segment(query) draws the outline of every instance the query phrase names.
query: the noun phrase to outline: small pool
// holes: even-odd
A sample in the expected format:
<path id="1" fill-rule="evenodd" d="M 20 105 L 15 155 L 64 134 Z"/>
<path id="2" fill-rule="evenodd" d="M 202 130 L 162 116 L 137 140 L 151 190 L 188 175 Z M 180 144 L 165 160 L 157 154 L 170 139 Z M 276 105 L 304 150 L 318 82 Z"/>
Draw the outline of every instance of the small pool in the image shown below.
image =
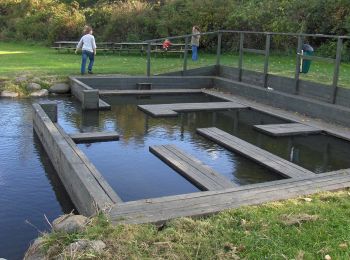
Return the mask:
<path id="1" fill-rule="evenodd" d="M 346 168 L 350 168 L 350 143 L 334 137 L 320 134 L 315 135 L 274 138 L 254 130 L 252 126 L 256 124 L 265 124 L 288 123 L 288 121 L 249 109 L 208 112 L 200 112 L 180 113 L 178 117 L 170 118 L 152 118 L 136 108 L 138 104 L 180 103 L 195 102 L 219 102 L 223 100 L 202 94 L 167 95 L 109 97 L 104 99 L 113 105 L 111 111 L 92 111 L 82 112 L 79 102 L 69 97 L 55 98 L 58 102 L 58 123 L 69 133 L 96 131 L 116 131 L 122 136 L 119 141 L 78 145 L 87 155 L 122 199 L 126 201 L 170 195 L 197 192 L 201 191 L 149 151 L 149 146 L 163 144 L 174 144 L 181 149 L 202 161 L 234 183 L 241 185 L 278 180 L 281 176 L 246 158 L 231 152 L 196 134 L 196 129 L 214 126 L 310 170 L 319 173 Z M 55 171 L 32 128 L 32 100 L 28 99 L 16 100 L 0 99 L 0 154 L 1 158 L 0 163 L 0 256 L 9 259 L 21 259 L 31 240 L 37 237 L 39 231 L 44 231 L 50 228 L 46 222 L 45 216 L 51 221 L 60 215 L 74 210 L 74 206 L 71 202 Z"/>

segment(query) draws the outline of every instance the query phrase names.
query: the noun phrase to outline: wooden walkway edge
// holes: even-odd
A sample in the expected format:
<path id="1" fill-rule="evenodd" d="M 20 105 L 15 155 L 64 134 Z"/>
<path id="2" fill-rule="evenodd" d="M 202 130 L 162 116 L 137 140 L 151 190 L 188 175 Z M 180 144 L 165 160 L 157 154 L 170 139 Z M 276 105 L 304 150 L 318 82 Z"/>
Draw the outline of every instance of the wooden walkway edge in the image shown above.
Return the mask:
<path id="1" fill-rule="evenodd" d="M 226 209 L 237 208 L 241 206 L 252 205 L 256 205 L 267 202 L 291 198 L 323 191 L 328 191 L 350 187 L 350 169 L 325 173 L 304 178 L 281 180 L 257 184 L 247 185 L 219 191 L 209 191 L 151 199 L 128 202 L 115 206 L 110 210 L 109 215 L 110 220 L 115 224 L 120 223 L 161 223 L 174 218 L 186 216 L 201 216 L 216 213 Z"/>
<path id="2" fill-rule="evenodd" d="M 248 158 L 253 160 L 262 165 L 286 177 L 291 178 L 297 178 L 304 177 L 308 175 L 315 175 L 314 173 L 297 165 L 292 163 L 273 154 L 264 150 L 245 141 L 241 139 L 227 133 L 215 127 L 198 129 L 197 128 L 197 133 L 198 133 L 230 150 L 238 153 Z"/>
<path id="3" fill-rule="evenodd" d="M 230 188 L 237 186 L 231 182 L 223 176 L 212 169 L 200 161 L 184 152 L 173 145 L 160 145 L 158 146 L 152 146 L 148 149 L 153 153 L 162 160 L 168 164 L 186 178 L 190 180 L 193 184 L 200 188 L 204 190 L 218 190 Z"/>
<path id="4" fill-rule="evenodd" d="M 182 103 L 166 104 L 144 105 L 138 105 L 139 109 L 155 117 L 168 116 L 176 116 L 179 114 L 176 112 L 197 111 L 217 110 L 238 109 L 242 109 L 248 107 L 235 102 L 204 102 L 202 103 Z"/>
<path id="5" fill-rule="evenodd" d="M 276 136 L 283 136 L 300 135 L 313 134 L 317 134 L 322 132 L 322 130 L 314 127 L 298 123 L 287 123 L 285 124 L 278 124 L 258 125 L 254 125 L 255 129 L 269 135 Z"/>

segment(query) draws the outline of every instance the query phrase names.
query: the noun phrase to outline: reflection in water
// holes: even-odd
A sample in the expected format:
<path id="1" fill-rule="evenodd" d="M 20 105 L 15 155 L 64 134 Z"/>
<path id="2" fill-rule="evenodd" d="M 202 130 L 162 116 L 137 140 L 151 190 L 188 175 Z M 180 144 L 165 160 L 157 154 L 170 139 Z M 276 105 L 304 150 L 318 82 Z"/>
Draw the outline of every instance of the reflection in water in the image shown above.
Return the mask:
<path id="1" fill-rule="evenodd" d="M 38 236 L 39 231 L 51 230 L 45 219 L 45 215 L 51 221 L 65 212 L 71 211 L 66 195 L 62 196 L 64 193 L 55 173 L 45 154 L 33 134 L 32 121 L 32 108 L 30 99 L 15 100 L 9 99 L 0 99 L 0 196 L 0 256 L 9 259 L 22 259 L 24 251 L 28 248 L 30 241 Z M 66 101 L 60 100 L 60 107 Z"/>
<path id="2" fill-rule="evenodd" d="M 34 145 L 36 152 L 38 155 L 41 163 L 45 171 L 45 173 L 48 179 L 58 201 L 61 207 L 62 212 L 66 214 L 73 212 L 77 212 L 74 205 L 71 200 L 60 179 L 51 162 L 50 158 L 49 158 L 36 133 L 34 133 L 34 137 L 33 139 Z"/>

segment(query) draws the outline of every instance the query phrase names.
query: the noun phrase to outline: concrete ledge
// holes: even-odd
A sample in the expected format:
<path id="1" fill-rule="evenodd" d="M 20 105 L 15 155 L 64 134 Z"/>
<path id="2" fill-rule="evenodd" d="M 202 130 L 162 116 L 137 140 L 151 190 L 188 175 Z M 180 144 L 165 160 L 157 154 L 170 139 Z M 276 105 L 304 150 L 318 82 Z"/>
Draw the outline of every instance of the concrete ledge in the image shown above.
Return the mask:
<path id="1" fill-rule="evenodd" d="M 45 112 L 40 104 L 35 103 L 33 106 L 33 126 L 40 140 L 63 184 L 70 197 L 80 214 L 90 216 L 115 204 L 121 202 L 120 199 L 98 171 L 71 139 L 58 124 L 53 123 Z M 43 105 L 44 107 L 48 105 Z"/>

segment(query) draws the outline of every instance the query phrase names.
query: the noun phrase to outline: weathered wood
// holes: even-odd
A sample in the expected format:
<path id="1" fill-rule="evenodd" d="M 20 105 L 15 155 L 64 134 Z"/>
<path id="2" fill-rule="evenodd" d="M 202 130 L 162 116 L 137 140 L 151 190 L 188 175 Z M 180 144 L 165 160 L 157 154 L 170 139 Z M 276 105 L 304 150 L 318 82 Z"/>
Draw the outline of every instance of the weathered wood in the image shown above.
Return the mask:
<path id="1" fill-rule="evenodd" d="M 279 124 L 259 125 L 254 125 L 254 128 L 269 135 L 276 136 L 287 136 L 296 135 L 315 134 L 323 132 L 321 131 L 323 130 L 314 127 L 303 124 L 297 123 L 289 123 L 285 124 Z"/>
<path id="2" fill-rule="evenodd" d="M 173 145 L 161 145 L 159 146 L 152 146 L 148 149 L 153 153 L 176 170 L 187 179 L 191 181 L 195 185 L 201 189 L 206 190 L 217 190 L 235 187 L 236 185 L 231 182 L 223 176 L 215 171 L 205 164 L 182 151 Z"/>
<path id="3" fill-rule="evenodd" d="M 90 142 L 97 142 L 112 141 L 119 140 L 119 134 L 115 132 L 89 132 L 85 133 L 80 133 L 70 134 L 70 136 L 74 142 L 79 143 Z"/>
<path id="4" fill-rule="evenodd" d="M 109 211 L 109 216 L 113 223 L 132 223 L 163 222 L 177 217 L 190 216 L 201 216 L 216 213 L 226 209 L 235 208 L 246 205 L 254 205 L 272 201 L 286 199 L 322 191 L 326 191 L 350 187 L 350 169 L 321 174 L 298 179 L 294 179 L 280 180 L 271 182 L 247 185 L 219 191 L 210 191 L 157 198 L 123 203 L 122 205 L 114 207 Z"/>
<path id="5" fill-rule="evenodd" d="M 253 160 L 266 167 L 286 177 L 293 178 L 298 178 L 303 177 L 307 175 L 314 175 L 314 173 L 297 165 L 292 163 L 264 150 L 245 141 L 227 133 L 217 128 L 213 127 L 211 128 L 207 128 L 197 129 L 198 133 L 221 145 L 230 150 L 238 153 Z"/>
<path id="6" fill-rule="evenodd" d="M 153 89 L 151 90 L 99 90 L 99 94 L 102 95 L 136 95 L 145 94 L 160 95 L 165 94 L 163 95 L 170 94 L 183 94 L 202 93 L 202 89 Z"/>
<path id="7" fill-rule="evenodd" d="M 247 108 L 246 106 L 239 104 L 235 102 L 207 102 L 203 103 L 183 103 L 167 104 L 145 105 L 138 105 L 139 109 L 155 117 L 166 116 L 177 116 L 178 114 L 177 112 L 193 111 L 216 110 L 238 109 Z"/>
<path id="8" fill-rule="evenodd" d="M 71 139 L 58 124 L 54 124 L 48 117 L 39 104 L 33 104 L 33 126 L 51 161 L 71 199 L 78 210 L 80 214 L 88 215 L 92 215 L 99 211 L 111 206 L 113 204 L 121 201 L 99 172 L 93 166 Z"/>

